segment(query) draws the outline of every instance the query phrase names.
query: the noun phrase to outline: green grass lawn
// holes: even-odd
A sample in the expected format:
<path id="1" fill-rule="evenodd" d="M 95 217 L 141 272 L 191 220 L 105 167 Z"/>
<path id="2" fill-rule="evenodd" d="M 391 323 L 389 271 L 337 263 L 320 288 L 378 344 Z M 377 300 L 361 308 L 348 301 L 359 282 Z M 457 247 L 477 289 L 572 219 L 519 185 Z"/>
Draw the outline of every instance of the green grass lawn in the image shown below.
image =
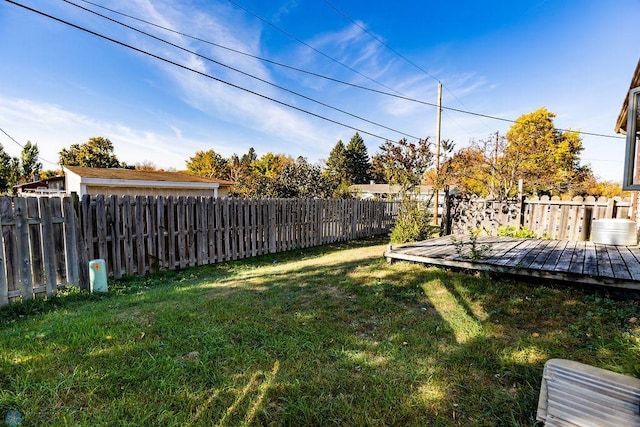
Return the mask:
<path id="1" fill-rule="evenodd" d="M 109 294 L 99 296 L 70 291 L 54 299 L 14 305 L 0 311 L 0 423 L 10 409 L 20 411 L 24 425 L 186 425 L 219 426 L 263 425 L 314 426 L 459 425 L 464 426 L 533 425 L 543 364 L 551 357 L 569 358 L 633 376 L 640 376 L 640 332 L 637 302 L 608 299 L 602 294 L 460 273 L 404 263 L 388 265 L 382 256 L 381 240 L 330 246 L 112 282 Z"/>

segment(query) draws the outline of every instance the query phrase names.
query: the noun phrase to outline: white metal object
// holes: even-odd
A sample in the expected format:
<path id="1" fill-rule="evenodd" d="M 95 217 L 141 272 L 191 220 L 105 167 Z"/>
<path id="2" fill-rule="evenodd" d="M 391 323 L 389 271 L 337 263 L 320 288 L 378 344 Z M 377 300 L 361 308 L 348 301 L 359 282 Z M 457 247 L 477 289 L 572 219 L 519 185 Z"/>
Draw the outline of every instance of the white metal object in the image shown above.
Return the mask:
<path id="1" fill-rule="evenodd" d="M 634 378 L 573 361 L 561 359 L 551 359 L 545 363 L 537 411 L 537 420 L 544 422 L 546 427 L 561 427 L 566 426 L 577 427 L 586 426 L 595 427 L 599 426 L 614 427 L 618 426 L 633 427 L 640 427 L 640 379 Z"/>
<path id="2" fill-rule="evenodd" d="M 89 261 L 90 285 L 90 289 L 91 293 L 98 292 L 108 292 L 108 285 L 107 278 L 106 263 L 104 259 L 97 259 Z"/>
<path id="3" fill-rule="evenodd" d="M 632 246 L 637 244 L 637 226 L 634 220 L 622 219 L 600 219 L 592 221 L 591 237 L 591 241 L 595 243 L 615 245 L 621 245 Z"/>

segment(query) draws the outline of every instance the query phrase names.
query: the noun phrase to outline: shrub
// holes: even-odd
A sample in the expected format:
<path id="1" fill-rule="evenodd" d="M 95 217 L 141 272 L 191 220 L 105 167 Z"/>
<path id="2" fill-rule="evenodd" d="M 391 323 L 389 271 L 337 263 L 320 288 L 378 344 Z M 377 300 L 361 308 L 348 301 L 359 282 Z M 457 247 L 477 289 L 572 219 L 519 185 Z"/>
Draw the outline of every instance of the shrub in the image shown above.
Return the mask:
<path id="1" fill-rule="evenodd" d="M 430 210 L 426 204 L 409 198 L 406 198 L 401 201 L 397 218 L 396 223 L 390 234 L 390 239 L 392 243 L 403 243 L 424 240 L 430 237 L 434 231 L 434 226 L 431 225 L 432 215 Z"/>
<path id="2" fill-rule="evenodd" d="M 498 235 L 504 237 L 527 238 L 538 238 L 537 233 L 525 226 L 521 226 L 517 227 L 509 225 L 499 226 L 497 230 Z"/>

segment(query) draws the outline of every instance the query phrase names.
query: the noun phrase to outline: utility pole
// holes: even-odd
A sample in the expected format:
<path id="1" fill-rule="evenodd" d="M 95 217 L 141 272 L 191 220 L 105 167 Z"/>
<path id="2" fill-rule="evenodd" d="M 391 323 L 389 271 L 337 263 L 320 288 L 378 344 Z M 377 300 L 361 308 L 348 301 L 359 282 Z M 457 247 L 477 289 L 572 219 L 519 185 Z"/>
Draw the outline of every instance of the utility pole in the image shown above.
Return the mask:
<path id="1" fill-rule="evenodd" d="M 496 131 L 495 136 L 495 143 L 493 156 L 492 163 L 492 169 L 491 192 L 491 196 L 496 199 L 496 172 L 498 159 L 499 137 L 499 131 Z"/>
<path id="2" fill-rule="evenodd" d="M 497 165 L 498 156 L 499 140 L 499 131 L 496 131 L 495 136 L 496 137 L 494 153 L 494 167 L 498 166 Z"/>
<path id="3" fill-rule="evenodd" d="M 434 217 L 433 221 L 434 225 L 438 225 L 438 216 L 439 194 L 440 189 L 438 187 L 440 176 L 440 159 L 441 137 L 441 122 L 442 100 L 442 83 L 438 81 L 437 104 L 437 116 L 436 139 L 436 182 L 434 200 Z"/>

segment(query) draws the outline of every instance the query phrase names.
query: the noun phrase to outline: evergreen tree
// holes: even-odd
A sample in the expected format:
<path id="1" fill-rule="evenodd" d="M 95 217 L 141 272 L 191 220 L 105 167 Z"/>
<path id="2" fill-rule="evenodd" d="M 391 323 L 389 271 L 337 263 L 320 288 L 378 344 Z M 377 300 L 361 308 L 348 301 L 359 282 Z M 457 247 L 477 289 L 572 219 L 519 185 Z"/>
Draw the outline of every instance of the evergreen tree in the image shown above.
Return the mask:
<path id="1" fill-rule="evenodd" d="M 369 182 L 370 176 L 371 165 L 366 145 L 360 135 L 356 132 L 346 147 L 347 168 L 348 174 L 347 179 L 353 184 L 365 184 Z"/>
<path id="2" fill-rule="evenodd" d="M 324 175 L 334 187 L 338 187 L 342 183 L 347 181 L 348 177 L 347 153 L 342 140 L 339 140 L 331 151 L 327 160 Z"/>

